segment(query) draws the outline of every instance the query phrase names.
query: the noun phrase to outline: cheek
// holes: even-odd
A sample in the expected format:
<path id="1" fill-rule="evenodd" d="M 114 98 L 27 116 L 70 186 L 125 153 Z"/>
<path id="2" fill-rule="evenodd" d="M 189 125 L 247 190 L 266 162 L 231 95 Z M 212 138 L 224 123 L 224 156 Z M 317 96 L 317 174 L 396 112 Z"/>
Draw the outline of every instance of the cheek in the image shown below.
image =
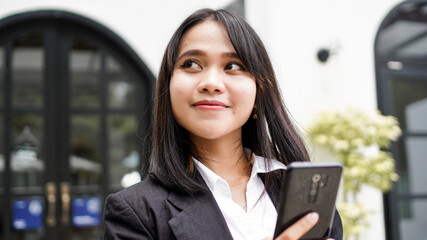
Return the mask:
<path id="1" fill-rule="evenodd" d="M 182 91 L 179 86 L 180 86 L 175 79 L 172 78 L 169 85 L 169 88 L 171 100 L 172 104 L 176 99 L 175 98 L 180 95 L 181 90 Z"/>
<path id="2" fill-rule="evenodd" d="M 170 82 L 169 87 L 170 95 L 172 104 L 175 102 L 180 101 L 184 93 L 185 95 L 185 82 L 183 81 L 179 81 L 181 80 L 173 75 Z"/>
<path id="3" fill-rule="evenodd" d="M 170 103 L 171 103 L 172 111 L 175 118 L 177 117 L 176 114 L 178 112 L 180 112 L 176 109 L 178 105 L 179 107 L 179 104 L 176 104 L 179 100 L 178 96 L 180 96 L 179 91 L 178 84 L 176 84 L 176 81 L 172 78 L 169 85 Z"/>
<path id="4" fill-rule="evenodd" d="M 250 82 L 237 88 L 236 95 L 236 99 L 239 103 L 242 106 L 247 110 L 248 108 L 251 112 L 254 106 L 256 95 L 256 86 L 254 82 Z"/>
<path id="5" fill-rule="evenodd" d="M 169 86 L 171 97 L 172 98 L 173 97 L 177 99 L 175 100 L 179 100 L 187 96 L 191 95 L 194 88 L 193 83 L 194 85 L 194 81 L 191 81 L 191 79 L 182 74 L 176 73 L 177 74 L 173 74 L 170 81 Z"/>
<path id="6" fill-rule="evenodd" d="M 187 82 L 175 77 L 172 77 L 169 86 L 170 98 L 172 110 L 174 116 L 179 122 L 180 120 L 182 115 L 184 110 L 185 110 L 191 94 L 190 90 L 189 92 L 190 87 L 189 85 L 185 83 Z"/>

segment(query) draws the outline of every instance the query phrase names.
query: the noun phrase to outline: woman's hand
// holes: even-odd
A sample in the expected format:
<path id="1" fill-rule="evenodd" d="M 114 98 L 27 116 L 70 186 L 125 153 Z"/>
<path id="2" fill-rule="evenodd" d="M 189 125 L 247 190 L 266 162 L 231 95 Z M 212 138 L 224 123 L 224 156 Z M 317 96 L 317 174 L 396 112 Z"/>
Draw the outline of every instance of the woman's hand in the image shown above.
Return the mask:
<path id="1" fill-rule="evenodd" d="M 319 217 L 318 213 L 313 212 L 306 215 L 300 219 L 281 233 L 275 240 L 295 240 L 299 239 L 307 232 L 318 222 L 319 218 Z M 333 239 L 329 239 L 327 240 L 331 240 Z M 263 239 L 266 240 L 268 239 Z"/>

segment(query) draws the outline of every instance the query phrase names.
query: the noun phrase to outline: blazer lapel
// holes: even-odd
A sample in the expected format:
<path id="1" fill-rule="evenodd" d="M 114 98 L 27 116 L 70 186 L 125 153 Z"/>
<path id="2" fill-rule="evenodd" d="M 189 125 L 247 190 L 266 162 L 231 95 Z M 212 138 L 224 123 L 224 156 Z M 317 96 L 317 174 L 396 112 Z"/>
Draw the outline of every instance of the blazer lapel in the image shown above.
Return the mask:
<path id="1" fill-rule="evenodd" d="M 275 188 L 272 188 L 272 187 L 267 190 L 267 192 L 269 196 L 272 201 L 272 202 L 276 209 L 276 211 L 278 211 L 279 203 L 280 190 L 282 183 L 281 181 L 279 184 L 279 187 Z M 265 173 L 258 173 L 258 175 L 262 180 L 265 184 Z M 277 171 L 285 171 L 283 170 L 274 170 Z"/>
<path id="2" fill-rule="evenodd" d="M 219 239 L 232 240 L 232 237 L 224 218 L 211 192 L 209 190 L 194 197 L 187 195 L 174 192 L 171 192 L 168 198 L 169 202 L 181 211 L 172 218 L 168 223 L 174 234 L 177 239 Z M 196 180 L 206 185 L 201 176 L 197 171 L 196 174 Z"/>

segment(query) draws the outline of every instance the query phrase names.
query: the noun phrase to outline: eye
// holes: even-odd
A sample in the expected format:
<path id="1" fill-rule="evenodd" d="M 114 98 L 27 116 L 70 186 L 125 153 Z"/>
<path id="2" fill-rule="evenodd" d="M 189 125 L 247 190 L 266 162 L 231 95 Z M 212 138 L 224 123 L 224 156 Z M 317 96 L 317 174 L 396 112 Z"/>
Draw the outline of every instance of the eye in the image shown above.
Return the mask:
<path id="1" fill-rule="evenodd" d="M 181 68 L 186 69 L 200 70 L 201 68 L 199 64 L 195 61 L 191 59 L 189 59 L 185 61 L 184 62 L 181 66 Z"/>
<path id="2" fill-rule="evenodd" d="M 224 70 L 229 71 L 244 71 L 245 69 L 242 65 L 242 64 L 235 62 L 230 62 L 232 63 L 228 63 L 225 67 Z"/>

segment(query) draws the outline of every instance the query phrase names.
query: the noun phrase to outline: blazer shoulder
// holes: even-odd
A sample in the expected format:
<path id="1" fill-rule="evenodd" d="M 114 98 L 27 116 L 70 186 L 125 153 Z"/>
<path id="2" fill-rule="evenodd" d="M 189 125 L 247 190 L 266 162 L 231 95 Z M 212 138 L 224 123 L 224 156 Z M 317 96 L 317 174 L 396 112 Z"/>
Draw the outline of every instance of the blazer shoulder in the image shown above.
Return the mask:
<path id="1" fill-rule="evenodd" d="M 166 206 L 169 192 L 151 179 L 147 179 L 130 187 L 109 195 L 106 200 L 104 212 L 104 218 L 106 227 L 105 232 L 105 239 L 118 239 L 118 236 L 126 236 L 126 239 L 159 239 L 161 234 L 167 235 L 161 239 L 170 239 L 169 232 L 163 233 L 159 232 L 159 229 L 165 229 L 166 223 L 163 222 L 171 216 L 170 212 Z"/>
<path id="2" fill-rule="evenodd" d="M 160 184 L 150 178 L 148 178 L 138 183 L 120 191 L 110 195 L 114 195 L 125 200 L 129 203 L 133 202 L 135 200 L 152 200 L 150 199 L 156 200 L 167 199 L 170 192 L 166 189 Z"/>
<path id="3" fill-rule="evenodd" d="M 162 194 L 162 192 L 165 194 L 170 193 L 162 185 L 151 178 L 146 178 L 140 182 L 133 185 L 118 192 L 114 193 L 119 195 L 123 197 L 129 196 L 133 196 L 135 192 L 136 193 L 146 193 L 144 192 Z"/>

